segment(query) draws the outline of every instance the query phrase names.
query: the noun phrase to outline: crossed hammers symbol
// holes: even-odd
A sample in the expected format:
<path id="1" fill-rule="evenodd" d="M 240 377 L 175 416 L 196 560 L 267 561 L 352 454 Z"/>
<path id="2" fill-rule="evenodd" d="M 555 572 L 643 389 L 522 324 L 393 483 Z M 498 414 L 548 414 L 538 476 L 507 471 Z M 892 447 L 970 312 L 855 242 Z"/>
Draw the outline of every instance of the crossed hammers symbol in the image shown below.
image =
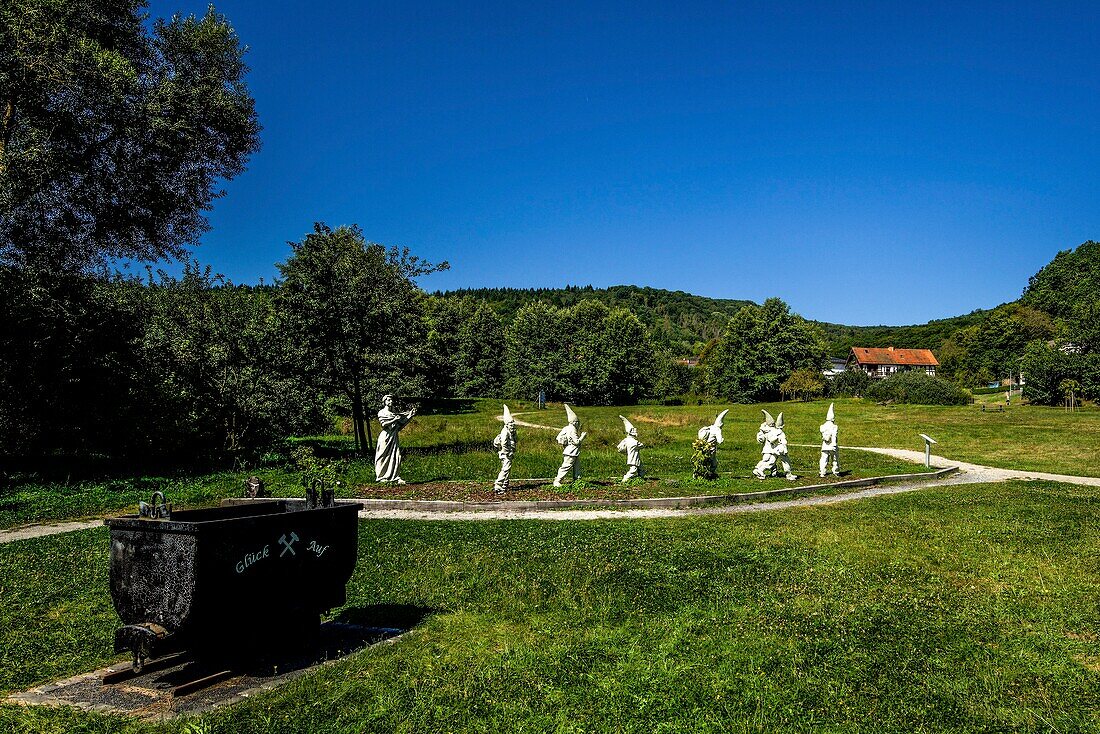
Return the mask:
<path id="1" fill-rule="evenodd" d="M 280 553 L 280 557 L 284 556 L 289 551 L 294 557 L 296 553 L 291 546 L 300 539 L 294 531 L 290 532 L 291 540 L 288 542 L 285 534 L 280 537 L 279 542 L 284 546 L 284 550 Z"/>

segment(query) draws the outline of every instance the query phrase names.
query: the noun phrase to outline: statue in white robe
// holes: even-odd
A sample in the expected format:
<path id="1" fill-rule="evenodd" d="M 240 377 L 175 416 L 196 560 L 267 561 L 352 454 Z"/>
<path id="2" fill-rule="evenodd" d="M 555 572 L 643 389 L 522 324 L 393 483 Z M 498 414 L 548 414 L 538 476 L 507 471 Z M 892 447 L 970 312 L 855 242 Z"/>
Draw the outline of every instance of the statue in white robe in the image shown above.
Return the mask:
<path id="1" fill-rule="evenodd" d="M 377 415 L 381 428 L 376 446 L 375 463 L 376 481 L 381 482 L 405 483 L 398 474 L 402 458 L 399 442 L 399 432 L 416 414 L 415 407 L 405 412 L 397 412 L 393 410 L 394 400 L 392 395 L 384 395 L 383 400 L 383 407 Z"/>

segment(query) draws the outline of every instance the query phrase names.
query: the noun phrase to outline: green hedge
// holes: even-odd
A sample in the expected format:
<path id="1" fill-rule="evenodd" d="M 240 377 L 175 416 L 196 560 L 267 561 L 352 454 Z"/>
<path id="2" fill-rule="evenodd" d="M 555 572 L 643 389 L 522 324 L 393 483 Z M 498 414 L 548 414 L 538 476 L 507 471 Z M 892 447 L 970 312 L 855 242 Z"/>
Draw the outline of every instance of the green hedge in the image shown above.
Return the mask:
<path id="1" fill-rule="evenodd" d="M 925 405 L 967 405 L 970 400 L 970 393 L 952 382 L 928 375 L 923 372 L 910 371 L 896 373 L 871 385 L 864 394 L 870 400 Z"/>

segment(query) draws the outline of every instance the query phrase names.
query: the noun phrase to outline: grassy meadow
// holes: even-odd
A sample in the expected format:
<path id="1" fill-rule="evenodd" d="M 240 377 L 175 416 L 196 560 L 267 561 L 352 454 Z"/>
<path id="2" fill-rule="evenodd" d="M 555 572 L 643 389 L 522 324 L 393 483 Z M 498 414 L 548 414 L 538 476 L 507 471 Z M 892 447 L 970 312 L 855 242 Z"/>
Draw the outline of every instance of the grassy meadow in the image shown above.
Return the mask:
<path id="1" fill-rule="evenodd" d="M 411 605 L 428 613 L 406 638 L 366 650 L 237 706 L 192 720 L 145 723 L 74 710 L 0 706 L 0 732 L 493 732 L 1100 731 L 1100 490 L 1039 481 L 934 488 L 838 505 L 729 516 L 583 522 L 361 521 L 358 565 L 341 615 L 365 614 L 381 605 Z M 115 618 L 107 586 L 107 530 L 98 529 L 0 545 L 0 692 L 11 692 L 110 663 Z M 935 436 L 945 456 L 999 466 L 1100 475 L 1100 412 L 1014 407 L 1003 413 L 964 407 L 878 406 L 857 401 L 836 401 L 842 444 L 920 448 L 917 431 Z M 652 481 L 627 491 L 731 491 L 788 486 L 783 478 L 759 482 L 747 476 L 756 459 L 759 406 L 733 406 L 726 420 L 718 482 L 692 484 L 687 454 L 694 432 L 724 406 L 578 408 L 590 436 L 583 459 L 584 491 L 596 492 L 622 472 L 620 411 L 637 424 Z M 178 505 L 206 504 L 240 492 L 246 471 L 47 484 L 25 476 L 0 495 L 0 522 L 6 526 L 127 509 L 160 488 Z M 489 443 L 499 429 L 497 402 L 481 401 L 464 410 L 420 416 L 402 433 L 409 490 L 433 482 L 487 482 L 498 464 Z M 551 477 L 561 456 L 552 431 L 521 427 L 514 477 Z M 784 411 L 791 444 L 814 444 L 827 402 L 764 406 Z M 841 456 L 854 475 L 913 470 L 913 465 L 851 450 Z M 352 460 L 343 464 L 343 495 L 358 495 L 373 486 L 369 464 Z M 296 472 L 286 466 L 256 469 L 276 495 L 300 494 Z M 558 407 L 536 413 L 517 403 L 520 419 L 557 427 L 565 418 Z M 322 454 L 346 455 L 346 436 L 309 438 Z M 816 450 L 794 447 L 795 471 L 816 475 Z"/>
<path id="2" fill-rule="evenodd" d="M 196 720 L 144 724 L 70 709 L 0 707 L 0 730 L 16 732 L 522 732 L 1085 731 L 1100 731 L 1100 490 L 1041 482 L 945 487 L 839 505 L 744 515 L 650 521 L 548 522 L 360 522 L 360 559 L 349 589 L 349 612 L 386 604 L 414 605 L 429 613 L 405 638 L 366 650 L 264 695 Z M 0 546 L 0 692 L 92 669 L 113 660 L 110 635 L 116 623 L 107 588 L 106 529 L 98 529 Z"/>
<path id="3" fill-rule="evenodd" d="M 765 405 L 651 406 L 577 408 L 589 436 L 581 460 L 583 483 L 553 495 L 568 498 L 614 497 L 746 492 L 788 485 L 782 478 L 759 482 L 749 476 L 760 452 L 754 438 L 764 406 L 774 414 L 784 411 L 795 472 L 802 476 L 801 484 L 816 482 L 818 433 L 828 402 Z M 836 401 L 842 445 L 922 449 L 917 432 L 929 433 L 940 442 L 936 451 L 949 458 L 1007 468 L 1100 476 L 1100 409 L 1090 406 L 1073 414 L 1051 408 L 1012 405 L 1006 412 L 981 411 L 979 407 L 881 406 L 858 400 Z M 498 401 L 463 402 L 461 410 L 420 415 L 400 434 L 406 457 L 402 472 L 410 487 L 373 486 L 373 469 L 368 461 L 343 461 L 341 496 L 483 498 L 500 465 L 490 443 L 500 428 Z M 273 465 L 235 472 L 124 477 L 57 482 L 24 475 L 0 485 L 0 528 L 127 511 L 159 488 L 179 507 L 211 504 L 226 496 L 240 496 L 246 476 L 258 473 L 276 496 L 301 495 L 300 477 L 291 465 Z M 553 477 L 561 460 L 554 431 L 519 427 L 519 446 L 513 469 L 513 479 Z M 698 429 L 726 407 L 725 440 L 719 454 L 721 477 L 715 483 L 691 480 L 690 443 Z M 646 447 L 642 455 L 650 481 L 619 488 L 613 481 L 625 471 L 624 458 L 614 448 L 623 435 L 620 412 L 633 420 Z M 851 478 L 911 472 L 915 465 L 866 453 L 842 451 L 842 461 Z M 564 412 L 557 406 L 534 412 L 532 404 L 516 401 L 509 406 L 528 422 L 556 427 L 564 425 Z M 347 435 L 306 438 L 322 454 L 347 457 L 351 443 Z M 537 492 L 518 491 L 515 499 L 548 496 L 544 486 Z M 429 485 L 452 483 L 443 489 Z"/>

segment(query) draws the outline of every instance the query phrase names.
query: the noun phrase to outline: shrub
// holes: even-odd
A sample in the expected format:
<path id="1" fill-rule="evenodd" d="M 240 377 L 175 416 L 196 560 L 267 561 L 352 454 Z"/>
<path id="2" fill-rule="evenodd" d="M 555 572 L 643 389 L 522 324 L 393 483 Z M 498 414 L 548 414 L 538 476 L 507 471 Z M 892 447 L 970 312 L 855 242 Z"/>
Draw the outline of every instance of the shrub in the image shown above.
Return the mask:
<path id="1" fill-rule="evenodd" d="M 780 391 L 783 396 L 808 401 L 822 396 L 825 390 L 825 380 L 820 370 L 808 369 L 799 369 L 792 372 L 788 378 L 780 385 Z"/>
<path id="2" fill-rule="evenodd" d="M 706 439 L 698 438 L 693 441 L 692 461 L 693 477 L 697 479 L 713 480 L 718 478 L 717 467 L 717 446 Z"/>
<path id="3" fill-rule="evenodd" d="M 925 405 L 966 405 L 970 399 L 970 393 L 953 383 L 946 380 L 928 375 L 923 372 L 910 371 L 896 373 L 870 386 L 864 394 L 872 400 Z"/>
<path id="4" fill-rule="evenodd" d="M 827 384 L 827 395 L 834 397 L 861 397 L 870 386 L 872 382 L 871 377 L 861 369 L 851 369 L 840 373 Z"/>

